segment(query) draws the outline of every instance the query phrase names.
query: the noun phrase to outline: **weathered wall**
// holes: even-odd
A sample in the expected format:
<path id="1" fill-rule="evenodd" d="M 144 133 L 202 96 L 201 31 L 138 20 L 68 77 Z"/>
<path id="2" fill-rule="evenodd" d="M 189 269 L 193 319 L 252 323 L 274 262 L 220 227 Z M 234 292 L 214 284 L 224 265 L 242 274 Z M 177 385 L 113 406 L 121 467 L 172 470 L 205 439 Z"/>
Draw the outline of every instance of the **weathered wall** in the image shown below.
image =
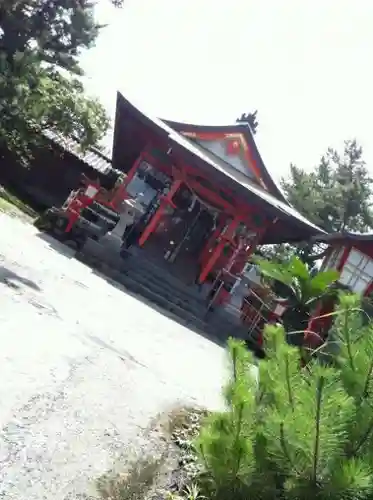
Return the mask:
<path id="1" fill-rule="evenodd" d="M 48 207 L 61 205 L 68 195 L 70 191 L 78 186 L 82 174 L 95 178 L 103 179 L 107 177 L 91 167 L 72 154 L 53 144 L 53 146 L 36 148 L 33 153 L 34 158 L 28 168 L 24 167 L 16 158 L 7 152 L 2 151 L 0 155 L 0 183 L 8 187 L 17 195 L 36 209 L 44 209 Z"/>

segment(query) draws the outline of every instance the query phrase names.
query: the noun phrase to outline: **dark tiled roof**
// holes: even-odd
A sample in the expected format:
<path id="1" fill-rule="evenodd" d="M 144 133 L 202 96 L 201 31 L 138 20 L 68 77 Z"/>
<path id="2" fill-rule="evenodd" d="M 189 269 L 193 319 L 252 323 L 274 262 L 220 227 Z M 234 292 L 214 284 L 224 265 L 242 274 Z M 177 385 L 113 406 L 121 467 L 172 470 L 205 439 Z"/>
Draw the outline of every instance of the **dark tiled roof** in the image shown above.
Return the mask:
<path id="1" fill-rule="evenodd" d="M 83 151 L 80 144 L 80 142 L 72 138 L 67 138 L 53 131 L 49 130 L 44 132 L 44 135 L 62 148 L 82 161 L 92 168 L 104 174 L 108 173 L 113 170 L 109 151 L 104 147 L 102 151 L 95 147 L 90 147 Z"/>
<path id="2" fill-rule="evenodd" d="M 274 215 L 286 220 L 294 222 L 301 231 L 304 237 L 308 232 L 308 238 L 316 234 L 325 234 L 325 232 L 308 220 L 286 202 L 279 199 L 251 181 L 248 177 L 236 170 L 229 164 L 213 155 L 206 149 L 182 135 L 161 119 L 146 114 L 138 108 L 134 106 L 118 92 L 117 111 L 117 120 L 123 106 L 132 110 L 143 124 L 152 128 L 165 137 L 166 137 L 173 149 L 178 149 L 189 154 L 203 162 L 207 166 L 214 169 L 218 173 L 221 180 L 227 182 L 228 180 L 237 186 L 241 195 L 248 195 L 261 202 L 262 206 L 271 210 Z M 282 241 L 300 241 L 296 231 L 294 235 L 287 235 Z M 113 155 L 115 151 L 116 142 L 114 142 Z M 269 241 L 270 244 L 278 241 Z"/>
<path id="3" fill-rule="evenodd" d="M 373 232 L 362 233 L 344 232 L 337 232 L 339 233 L 324 234 L 320 234 L 312 238 L 312 241 L 319 242 L 332 243 L 341 241 L 342 242 L 347 242 L 347 241 L 351 243 L 356 242 L 373 242 Z"/>

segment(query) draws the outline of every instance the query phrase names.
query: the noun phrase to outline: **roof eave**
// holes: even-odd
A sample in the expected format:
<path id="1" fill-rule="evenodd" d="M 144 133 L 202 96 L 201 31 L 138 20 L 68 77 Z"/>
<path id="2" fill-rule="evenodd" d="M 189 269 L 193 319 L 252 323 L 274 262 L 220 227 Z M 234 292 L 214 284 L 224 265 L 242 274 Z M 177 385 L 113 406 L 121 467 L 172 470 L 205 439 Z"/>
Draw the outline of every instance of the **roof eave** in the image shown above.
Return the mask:
<path id="1" fill-rule="evenodd" d="M 319 234 L 313 237 L 312 241 L 316 243 L 326 243 L 347 242 L 368 242 L 373 243 L 373 233 L 364 233 L 358 234 L 360 233 L 340 232 L 332 233 Z"/>
<path id="2" fill-rule="evenodd" d="M 187 155 L 196 162 L 210 174 L 214 175 L 223 185 L 228 182 L 231 185 L 233 193 L 237 193 L 241 198 L 248 199 L 250 193 L 251 200 L 254 199 L 256 203 L 264 208 L 274 218 L 278 217 L 282 220 L 290 224 L 291 228 L 287 236 L 273 243 L 303 241 L 308 239 L 317 234 L 323 234 L 324 231 L 308 221 L 294 210 L 289 204 L 277 199 L 272 195 L 266 192 L 266 197 L 272 197 L 274 204 L 264 198 L 264 189 L 262 198 L 255 192 L 260 190 L 258 186 L 252 190 L 235 179 L 228 173 L 224 171 L 211 160 L 198 152 L 192 142 L 183 136 L 171 126 L 172 123 L 177 124 L 177 122 L 165 121 L 148 116 L 142 112 L 127 100 L 118 92 L 117 99 L 116 126 L 116 130 L 114 134 L 113 155 L 113 164 L 115 167 L 115 151 L 116 145 L 120 139 L 118 125 L 123 113 L 126 111 L 134 115 L 140 122 L 149 127 L 159 135 L 165 137 L 173 150 L 177 150 L 182 154 Z M 284 205 L 283 209 L 275 206 L 275 202 Z M 288 208 L 293 210 L 294 214 L 287 213 Z M 215 130 L 219 127 L 221 129 L 225 127 L 221 126 L 213 126 Z M 298 236 L 294 237 L 294 231 L 296 231 Z M 240 126 L 241 130 L 247 127 Z M 207 126 L 198 126 L 208 128 L 212 128 Z M 199 127 L 190 125 L 190 127 Z"/>
<path id="3" fill-rule="evenodd" d="M 259 168 L 263 177 L 263 180 L 272 194 L 277 198 L 283 202 L 289 204 L 284 194 L 269 172 L 260 154 L 250 127 L 242 124 L 220 125 L 197 125 L 189 123 L 184 123 L 168 120 L 161 120 L 179 132 L 210 133 L 240 133 L 245 137 L 246 141 L 249 146 L 254 157 L 254 160 Z"/>
<path id="4" fill-rule="evenodd" d="M 290 242 L 298 242 L 308 240 L 313 236 L 317 234 L 324 234 L 324 231 L 309 221 L 298 219 L 282 210 L 276 207 L 249 190 L 238 182 L 233 179 L 225 173 L 221 172 L 202 160 L 192 152 L 187 150 L 180 144 L 171 140 L 173 150 L 178 149 L 182 154 L 186 154 L 192 156 L 194 160 L 198 162 L 202 168 L 210 167 L 208 172 L 225 182 L 229 182 L 232 184 L 231 188 L 235 193 L 243 198 L 248 198 L 248 194 L 255 199 L 256 203 L 266 209 L 266 210 L 274 219 L 278 217 L 283 221 L 291 224 L 293 230 L 297 229 L 299 232 L 299 237 L 293 236 L 293 231 L 281 241 L 277 241 L 273 243 Z"/>

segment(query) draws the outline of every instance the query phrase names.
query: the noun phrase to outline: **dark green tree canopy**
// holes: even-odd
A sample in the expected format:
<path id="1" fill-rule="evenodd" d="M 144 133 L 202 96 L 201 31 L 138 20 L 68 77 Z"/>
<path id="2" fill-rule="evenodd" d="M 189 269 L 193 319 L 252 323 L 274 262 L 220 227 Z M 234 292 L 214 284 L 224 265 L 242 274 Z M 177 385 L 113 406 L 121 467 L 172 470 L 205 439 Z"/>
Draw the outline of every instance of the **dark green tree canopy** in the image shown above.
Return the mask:
<path id="1" fill-rule="evenodd" d="M 0 125 L 0 144 L 23 158 L 27 157 L 30 144 L 41 138 L 43 130 L 51 129 L 66 136 L 74 136 L 85 146 L 97 143 L 106 132 L 109 122 L 104 109 L 97 100 L 88 98 L 80 81 L 73 75 L 81 75 L 78 58 L 82 50 L 92 47 L 99 33 L 100 27 L 94 17 L 94 3 L 88 0 L 0 0 L 0 110 L 2 118 Z M 123 0 L 115 0 L 111 2 L 119 6 Z"/>
<path id="2" fill-rule="evenodd" d="M 282 180 L 282 186 L 291 204 L 310 220 L 329 232 L 346 230 L 364 232 L 373 228 L 372 196 L 372 181 L 363 158 L 363 152 L 356 140 L 345 141 L 344 150 L 340 153 L 331 147 L 322 157 L 318 166 L 313 170 L 308 172 L 291 164 L 290 178 Z"/>
<path id="3" fill-rule="evenodd" d="M 331 148 L 322 156 L 318 165 L 312 170 L 306 171 L 292 164 L 289 178 L 282 179 L 281 184 L 289 202 L 301 213 L 311 221 L 328 232 L 350 231 L 355 232 L 366 232 L 373 229 L 372 193 L 373 188 L 372 181 L 363 158 L 363 152 L 356 140 L 347 140 L 341 153 Z M 305 243 L 295 246 L 285 244 L 262 247 L 261 252 L 268 258 L 280 261 L 285 261 L 296 255 L 300 257 L 312 267 L 316 260 L 323 258 L 325 251 L 325 245 L 310 245 Z"/>
<path id="4" fill-rule="evenodd" d="M 41 60 L 74 71 L 80 71 L 77 62 L 77 57 L 81 49 L 91 47 L 98 34 L 99 27 L 94 18 L 92 2 L 84 0 L 4 0 L 0 4 L 0 23 L 2 34 L 0 41 L 0 51 L 6 54 L 8 62 L 12 64 L 14 57 L 17 53 L 31 52 L 38 55 Z"/>

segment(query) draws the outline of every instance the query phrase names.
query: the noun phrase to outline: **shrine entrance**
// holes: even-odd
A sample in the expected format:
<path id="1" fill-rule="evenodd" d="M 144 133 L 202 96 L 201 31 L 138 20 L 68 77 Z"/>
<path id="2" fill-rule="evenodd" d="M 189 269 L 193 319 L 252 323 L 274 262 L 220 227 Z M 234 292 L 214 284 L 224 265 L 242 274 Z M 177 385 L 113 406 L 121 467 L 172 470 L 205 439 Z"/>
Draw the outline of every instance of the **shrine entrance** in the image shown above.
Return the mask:
<path id="1" fill-rule="evenodd" d="M 152 232 L 137 252 L 141 252 L 144 257 L 160 266 L 177 278 L 187 284 L 195 284 L 200 272 L 200 256 L 209 238 L 216 228 L 217 213 L 205 205 L 185 186 L 181 186 L 175 195 L 171 204 L 165 206 L 162 214 Z M 167 185 L 162 187 L 149 204 L 145 213 L 137 223 L 136 234 L 141 236 L 162 203 L 162 198 L 169 188 Z"/>
<path id="2" fill-rule="evenodd" d="M 225 281 L 228 275 L 218 271 L 227 271 L 229 275 L 228 293 L 234 284 L 234 276 L 239 276 L 247 261 L 248 256 L 269 222 L 266 216 L 260 218 L 262 225 L 255 221 L 253 211 L 235 207 L 221 189 L 218 193 L 207 180 L 183 167 L 173 165 L 164 161 L 158 162 L 153 150 L 152 154 L 143 154 L 143 159 L 135 165 L 126 188 L 127 193 L 134 199 L 137 205 L 143 207 L 143 212 L 128 235 L 124 239 L 131 242 L 128 246 L 139 255 L 152 262 L 188 285 L 203 284 L 216 285 L 216 280 Z"/>

